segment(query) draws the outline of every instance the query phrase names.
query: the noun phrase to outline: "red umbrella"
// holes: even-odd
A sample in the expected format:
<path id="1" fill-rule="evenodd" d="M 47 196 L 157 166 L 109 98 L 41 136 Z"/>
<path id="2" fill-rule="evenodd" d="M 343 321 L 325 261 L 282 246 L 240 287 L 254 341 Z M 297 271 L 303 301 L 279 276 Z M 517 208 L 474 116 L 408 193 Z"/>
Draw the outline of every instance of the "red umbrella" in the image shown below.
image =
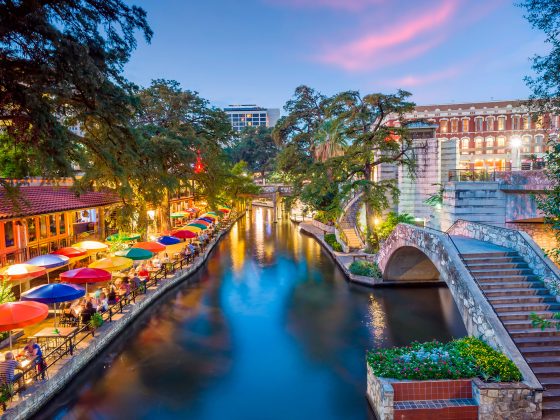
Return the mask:
<path id="1" fill-rule="evenodd" d="M 196 238 L 197 236 L 194 232 L 187 230 L 179 230 L 172 232 L 171 235 L 172 236 L 182 239 L 189 239 Z"/>
<path id="2" fill-rule="evenodd" d="M 74 258 L 86 255 L 88 251 L 84 249 L 73 247 L 63 247 L 51 253 L 52 254 L 65 256 L 69 258 Z"/>
<path id="3" fill-rule="evenodd" d="M 155 253 L 161 252 L 165 250 L 166 246 L 157 242 L 147 241 L 149 242 L 138 242 L 132 247 L 135 248 L 139 248 Z"/>
<path id="4" fill-rule="evenodd" d="M 48 315 L 48 306 L 42 303 L 31 301 L 8 302 L 0 305 L 0 331 L 10 331 L 10 349 L 12 345 L 11 340 L 11 330 L 23 327 L 37 323 L 45 319 Z"/>
<path id="5" fill-rule="evenodd" d="M 62 281 L 77 284 L 83 284 L 101 282 L 107 281 L 111 279 L 111 273 L 103 269 L 84 267 L 63 272 L 60 276 Z"/>

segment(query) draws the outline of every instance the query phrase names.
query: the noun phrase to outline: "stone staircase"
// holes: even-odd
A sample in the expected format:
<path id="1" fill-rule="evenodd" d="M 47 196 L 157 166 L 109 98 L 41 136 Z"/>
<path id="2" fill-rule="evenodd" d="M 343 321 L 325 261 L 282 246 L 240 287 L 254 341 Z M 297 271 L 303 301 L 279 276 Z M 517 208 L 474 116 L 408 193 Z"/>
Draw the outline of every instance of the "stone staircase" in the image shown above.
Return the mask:
<path id="1" fill-rule="evenodd" d="M 554 328 L 542 329 L 531 326 L 530 313 L 535 313 L 549 320 L 554 313 L 560 311 L 560 305 L 520 255 L 516 251 L 504 249 L 504 251 L 478 253 L 462 253 L 463 259 L 520 351 L 545 389 L 543 396 L 543 419 L 560 419 L 560 333 Z"/>
<path id="2" fill-rule="evenodd" d="M 359 236 L 357 230 L 357 214 L 362 204 L 362 200 L 358 198 L 349 206 L 339 220 L 339 228 L 343 235 L 350 250 L 353 251 L 363 249 L 365 245 Z"/>

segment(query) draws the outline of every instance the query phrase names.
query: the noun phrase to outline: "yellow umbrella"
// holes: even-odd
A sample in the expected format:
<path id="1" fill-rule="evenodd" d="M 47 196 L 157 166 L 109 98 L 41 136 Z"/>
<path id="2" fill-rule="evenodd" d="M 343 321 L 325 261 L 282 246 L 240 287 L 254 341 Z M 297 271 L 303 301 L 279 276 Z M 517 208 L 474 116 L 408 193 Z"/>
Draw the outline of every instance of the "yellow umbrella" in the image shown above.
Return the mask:
<path id="1" fill-rule="evenodd" d="M 133 260 L 125 257 L 114 256 L 116 257 L 110 257 L 104 258 L 94 262 L 89 265 L 90 268 L 98 268 L 103 269 L 109 271 L 118 271 L 123 270 L 129 268 L 133 265 Z"/>
<path id="2" fill-rule="evenodd" d="M 107 245 L 101 242 L 95 241 L 83 241 L 72 245 L 72 247 L 74 247 L 84 249 L 90 252 L 88 253 L 101 251 L 107 249 L 108 247 Z"/>
<path id="3" fill-rule="evenodd" d="M 189 226 L 191 225 L 184 227 L 183 227 L 179 230 L 188 230 L 192 232 L 197 233 L 201 232 L 203 229 L 200 228 L 195 226 Z"/>

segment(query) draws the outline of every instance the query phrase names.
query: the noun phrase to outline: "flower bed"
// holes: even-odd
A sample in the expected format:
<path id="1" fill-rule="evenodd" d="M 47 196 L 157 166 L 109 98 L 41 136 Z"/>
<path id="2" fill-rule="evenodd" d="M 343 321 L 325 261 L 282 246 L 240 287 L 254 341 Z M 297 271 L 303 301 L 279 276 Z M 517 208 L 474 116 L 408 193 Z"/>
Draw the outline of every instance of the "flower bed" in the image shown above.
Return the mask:
<path id="1" fill-rule="evenodd" d="M 352 274 L 357 275 L 370 277 L 381 278 L 382 274 L 377 264 L 378 263 L 362 260 L 358 260 L 352 262 L 349 267 L 349 270 Z"/>
<path id="2" fill-rule="evenodd" d="M 335 251 L 338 252 L 342 252 L 343 250 L 342 245 L 337 241 L 336 236 L 335 234 L 325 234 L 324 237 L 325 242 Z"/>
<path id="3" fill-rule="evenodd" d="M 499 382 L 515 382 L 523 380 L 519 370 L 511 360 L 479 339 L 467 337 L 445 344 L 435 341 L 424 343 L 414 343 L 409 346 L 389 349 L 381 349 L 368 352 L 367 361 L 376 376 L 387 378 L 414 380 L 452 379 L 472 378 L 478 377 L 486 381 Z"/>

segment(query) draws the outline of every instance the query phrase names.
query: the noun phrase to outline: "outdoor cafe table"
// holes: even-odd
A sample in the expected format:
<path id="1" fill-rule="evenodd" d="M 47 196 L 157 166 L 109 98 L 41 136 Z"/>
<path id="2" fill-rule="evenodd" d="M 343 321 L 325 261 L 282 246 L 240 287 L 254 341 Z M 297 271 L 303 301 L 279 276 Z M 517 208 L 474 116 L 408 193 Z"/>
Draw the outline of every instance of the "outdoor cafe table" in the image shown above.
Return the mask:
<path id="1" fill-rule="evenodd" d="M 77 331 L 77 327 L 46 327 L 39 331 L 35 334 L 33 336 L 39 344 L 42 340 L 44 344 L 43 347 L 46 350 L 51 350 L 60 346 L 62 342 L 65 344 L 64 349 L 72 353 L 70 346 L 73 346 L 72 339 L 67 339 L 72 336 Z"/>

